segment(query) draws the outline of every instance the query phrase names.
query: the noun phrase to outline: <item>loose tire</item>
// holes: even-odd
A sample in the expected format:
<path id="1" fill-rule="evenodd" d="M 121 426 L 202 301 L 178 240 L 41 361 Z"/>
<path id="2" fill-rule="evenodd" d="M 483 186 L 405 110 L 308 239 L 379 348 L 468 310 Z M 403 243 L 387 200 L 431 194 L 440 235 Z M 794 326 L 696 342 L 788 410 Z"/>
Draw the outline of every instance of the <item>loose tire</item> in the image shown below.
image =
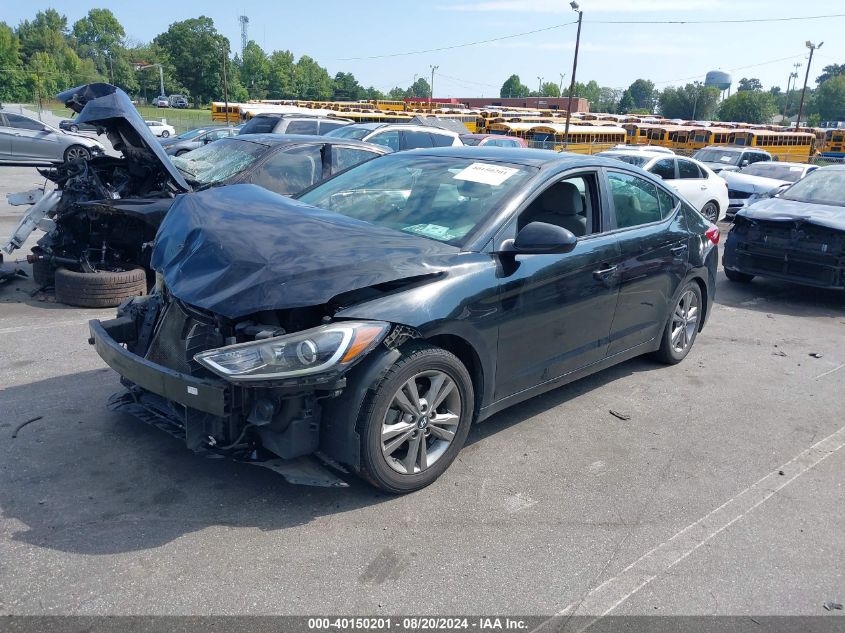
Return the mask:
<path id="1" fill-rule="evenodd" d="M 65 150 L 64 155 L 64 161 L 67 162 L 73 160 L 82 159 L 87 160 L 91 158 L 91 153 L 87 148 L 81 145 L 72 145 Z"/>
<path id="2" fill-rule="evenodd" d="M 170 134 L 168 130 L 163 130 L 161 134 L 161 137 L 163 138 L 167 138 L 171 135 Z"/>
<path id="3" fill-rule="evenodd" d="M 725 268 L 724 271 L 726 276 L 730 281 L 738 283 L 748 283 L 752 281 L 755 276 L 750 274 L 740 272 Z"/>
<path id="4" fill-rule="evenodd" d="M 410 344 L 402 356 L 370 390 L 362 406 L 357 425 L 361 438 L 361 467 L 359 474 L 377 487 L 395 494 L 407 493 L 423 488 L 437 479 L 453 461 L 464 444 L 471 425 L 474 408 L 474 396 L 471 379 L 467 370 L 458 358 L 446 350 L 425 344 Z"/>
<path id="5" fill-rule="evenodd" d="M 704 205 L 701 212 L 709 221 L 714 223 L 718 222 L 719 218 L 719 207 L 717 203 L 712 200 Z"/>
<path id="6" fill-rule="evenodd" d="M 683 360 L 689 352 L 693 345 L 703 316 L 703 308 L 701 290 L 696 282 L 690 281 L 682 288 L 670 313 L 662 335 L 660 349 L 652 355 L 657 361 L 669 364 L 676 364 Z"/>
<path id="7" fill-rule="evenodd" d="M 90 273 L 72 271 L 65 268 L 57 268 L 55 275 L 55 295 L 57 301 L 70 305 L 82 307 L 110 307 L 117 306 L 125 299 L 146 294 L 147 286 L 146 274 L 143 268 L 134 268 L 126 271 L 112 272 L 107 271 Z"/>
<path id="8" fill-rule="evenodd" d="M 51 286 L 55 286 L 55 270 L 51 264 L 45 261 L 37 260 L 32 263 L 32 271 L 33 279 L 39 287 Z"/>

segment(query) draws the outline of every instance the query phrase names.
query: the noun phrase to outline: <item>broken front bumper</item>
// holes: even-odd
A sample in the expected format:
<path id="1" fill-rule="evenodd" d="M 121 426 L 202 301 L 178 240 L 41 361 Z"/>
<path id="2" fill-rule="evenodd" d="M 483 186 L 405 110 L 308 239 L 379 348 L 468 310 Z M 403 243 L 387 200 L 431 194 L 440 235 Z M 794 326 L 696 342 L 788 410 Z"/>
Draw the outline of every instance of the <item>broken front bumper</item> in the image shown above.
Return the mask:
<path id="1" fill-rule="evenodd" d="M 90 338 L 89 342 L 94 345 L 97 352 L 106 363 L 126 380 L 145 390 L 158 395 L 170 401 L 219 417 L 225 417 L 230 414 L 233 400 L 233 388 L 225 382 L 202 379 L 182 373 L 154 363 L 128 351 L 121 344 L 131 341 L 134 336 L 134 321 L 129 317 L 120 317 L 106 321 L 93 320 L 89 321 Z"/>

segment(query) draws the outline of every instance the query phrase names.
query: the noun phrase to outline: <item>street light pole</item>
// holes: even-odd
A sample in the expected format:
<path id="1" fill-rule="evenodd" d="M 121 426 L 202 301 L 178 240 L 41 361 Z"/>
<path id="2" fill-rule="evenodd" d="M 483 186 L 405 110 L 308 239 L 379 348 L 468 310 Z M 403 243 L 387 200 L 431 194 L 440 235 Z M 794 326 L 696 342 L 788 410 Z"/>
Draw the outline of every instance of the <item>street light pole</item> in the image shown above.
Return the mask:
<path id="1" fill-rule="evenodd" d="M 570 4 L 571 8 L 578 13 L 578 23 L 572 73 L 568 97 L 566 119 L 565 123 L 564 144 L 565 149 L 568 145 L 568 135 L 570 123 L 572 100 L 575 86 L 577 65 L 580 41 L 581 28 L 583 12 L 579 10 L 579 4 L 573 0 Z"/>
<path id="2" fill-rule="evenodd" d="M 225 118 L 227 127 L 230 125 L 228 96 L 228 86 L 226 69 L 227 53 L 227 46 L 222 46 L 222 68 L 224 93 L 225 111 Z"/>
<path id="3" fill-rule="evenodd" d="M 814 51 L 818 48 L 822 47 L 824 42 L 820 42 L 817 46 L 808 40 L 805 45 L 810 49 L 810 53 L 807 67 L 805 75 L 805 79 L 800 102 L 796 123 L 796 130 L 800 127 L 800 123 L 803 109 L 807 84 Z"/>
<path id="4" fill-rule="evenodd" d="M 538 76 L 537 75 L 538 85 L 538 97 L 541 96 L 542 90 L 542 77 Z"/>
<path id="5" fill-rule="evenodd" d="M 565 75 L 565 73 L 560 73 L 560 81 L 559 86 L 558 97 L 562 97 L 562 90 L 563 82 Z"/>
<path id="6" fill-rule="evenodd" d="M 439 65 L 430 65 L 431 73 L 430 96 L 430 104 L 433 104 L 433 96 L 434 92 L 433 90 L 434 86 L 434 82 L 435 70 L 439 69 Z"/>
<path id="7" fill-rule="evenodd" d="M 785 99 L 784 113 L 783 116 L 785 120 L 787 117 L 788 106 L 790 97 L 790 80 L 794 80 L 797 79 L 798 75 L 797 69 L 802 65 L 800 62 L 796 62 L 793 66 L 794 66 L 795 70 L 791 72 L 788 79 L 787 88 Z M 792 89 L 794 90 L 795 86 L 794 81 L 792 83 Z"/>

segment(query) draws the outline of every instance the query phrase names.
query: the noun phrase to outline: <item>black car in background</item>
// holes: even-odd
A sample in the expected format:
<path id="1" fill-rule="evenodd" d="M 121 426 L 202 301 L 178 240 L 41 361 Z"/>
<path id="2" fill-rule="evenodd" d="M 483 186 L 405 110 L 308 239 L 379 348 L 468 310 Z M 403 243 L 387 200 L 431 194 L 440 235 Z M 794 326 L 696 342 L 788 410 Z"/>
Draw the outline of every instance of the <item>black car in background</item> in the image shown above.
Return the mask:
<path id="1" fill-rule="evenodd" d="M 161 139 L 160 142 L 166 153 L 171 156 L 179 156 L 216 140 L 233 136 L 237 134 L 238 128 L 234 127 L 212 127 L 208 128 L 197 128 L 186 132 L 177 136 Z"/>
<path id="2" fill-rule="evenodd" d="M 816 169 L 794 184 L 772 197 L 761 199 L 739 210 L 725 244 L 723 259 L 724 272 L 729 280 L 746 284 L 756 276 L 772 277 L 805 285 L 830 288 L 845 288 L 845 166 L 835 165 Z"/>
<path id="3" fill-rule="evenodd" d="M 79 122 L 74 119 L 65 119 L 60 121 L 59 126 L 60 129 L 71 132 L 88 131 L 97 131 L 97 126 L 89 123 Z"/>
<path id="4" fill-rule="evenodd" d="M 689 352 L 713 305 L 719 230 L 654 176 L 618 161 L 529 149 L 451 147 L 395 153 L 363 163 L 289 200 L 249 184 L 215 188 L 178 198 L 158 232 L 151 262 L 160 278 L 159 292 L 124 304 L 113 321 L 90 321 L 91 340 L 100 356 L 121 375 L 127 391 L 112 398 L 111 405 L 171 431 L 192 449 L 243 460 L 292 459 L 318 452 L 332 463 L 344 464 L 380 488 L 395 493 L 410 492 L 432 483 L 454 460 L 465 441 L 471 424 L 538 394 L 641 354 L 650 354 L 663 363 L 679 363 Z"/>

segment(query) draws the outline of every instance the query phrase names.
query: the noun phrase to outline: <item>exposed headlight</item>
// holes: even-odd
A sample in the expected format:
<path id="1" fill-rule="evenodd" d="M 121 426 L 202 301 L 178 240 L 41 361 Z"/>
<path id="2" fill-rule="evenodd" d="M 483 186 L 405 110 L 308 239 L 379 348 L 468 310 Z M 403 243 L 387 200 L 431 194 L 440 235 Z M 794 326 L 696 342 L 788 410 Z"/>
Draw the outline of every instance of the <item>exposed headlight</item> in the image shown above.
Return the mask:
<path id="1" fill-rule="evenodd" d="M 239 344 L 206 351 L 194 356 L 195 360 L 208 369 L 231 381 L 251 381 L 290 378 L 340 370 L 354 364 L 381 341 L 390 329 L 389 323 L 370 321 L 366 322 L 339 322 L 265 340 Z"/>

